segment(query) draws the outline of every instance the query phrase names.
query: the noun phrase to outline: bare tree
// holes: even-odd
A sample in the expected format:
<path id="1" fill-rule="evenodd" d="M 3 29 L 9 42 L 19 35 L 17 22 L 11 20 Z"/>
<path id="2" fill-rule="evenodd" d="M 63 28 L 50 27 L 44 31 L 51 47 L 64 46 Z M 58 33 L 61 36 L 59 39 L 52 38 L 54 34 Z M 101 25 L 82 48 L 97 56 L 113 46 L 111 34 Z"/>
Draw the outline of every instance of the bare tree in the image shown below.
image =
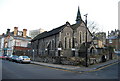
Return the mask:
<path id="1" fill-rule="evenodd" d="M 88 27 L 91 33 L 99 31 L 99 29 L 97 25 L 94 21 L 89 21 L 88 23 Z"/>

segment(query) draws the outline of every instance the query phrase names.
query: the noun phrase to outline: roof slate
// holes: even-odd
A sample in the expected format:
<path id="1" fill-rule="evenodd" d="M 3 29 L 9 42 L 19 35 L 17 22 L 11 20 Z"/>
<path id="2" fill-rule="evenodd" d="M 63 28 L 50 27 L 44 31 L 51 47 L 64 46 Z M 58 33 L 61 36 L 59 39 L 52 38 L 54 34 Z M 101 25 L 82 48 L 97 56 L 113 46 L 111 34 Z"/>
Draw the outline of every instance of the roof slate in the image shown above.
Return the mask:
<path id="1" fill-rule="evenodd" d="M 108 38 L 106 39 L 117 39 L 119 37 L 115 36 L 112 36 Z"/>
<path id="2" fill-rule="evenodd" d="M 100 40 L 98 37 L 94 36 L 93 39 L 94 40 Z"/>
<path id="3" fill-rule="evenodd" d="M 57 28 L 53 29 L 52 30 L 47 32 L 47 31 L 44 32 L 39 34 L 30 41 L 33 41 L 38 40 L 52 35 L 59 33 L 66 25 L 66 24 L 63 25 Z"/>
<path id="4" fill-rule="evenodd" d="M 30 41 L 32 42 L 34 41 L 37 40 L 48 37 L 54 35 L 58 33 L 66 26 L 67 26 L 68 22 L 65 22 L 67 23 L 61 26 L 51 30 L 47 32 L 47 31 L 44 32 L 39 34 Z M 80 23 L 76 23 L 72 25 L 69 24 L 72 29 L 74 30 L 81 25 L 82 22 L 84 23 L 84 21 L 83 21 Z M 87 28 L 89 33 L 91 34 L 91 37 L 92 35 L 88 28 Z"/>

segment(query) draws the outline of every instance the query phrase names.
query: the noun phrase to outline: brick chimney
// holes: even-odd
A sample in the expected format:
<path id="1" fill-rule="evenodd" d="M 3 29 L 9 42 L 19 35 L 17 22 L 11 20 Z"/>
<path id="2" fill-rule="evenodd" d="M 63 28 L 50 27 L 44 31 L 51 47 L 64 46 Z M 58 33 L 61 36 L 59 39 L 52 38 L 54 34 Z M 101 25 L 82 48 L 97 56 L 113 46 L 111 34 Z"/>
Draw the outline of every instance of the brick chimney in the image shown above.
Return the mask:
<path id="1" fill-rule="evenodd" d="M 14 36 L 17 36 L 18 31 L 18 27 L 14 27 Z"/>
<path id="2" fill-rule="evenodd" d="M 6 34 L 9 35 L 10 35 L 10 29 L 7 29 L 7 30 Z"/>
<path id="3" fill-rule="evenodd" d="M 26 37 L 27 31 L 27 29 L 23 29 L 23 37 Z"/>

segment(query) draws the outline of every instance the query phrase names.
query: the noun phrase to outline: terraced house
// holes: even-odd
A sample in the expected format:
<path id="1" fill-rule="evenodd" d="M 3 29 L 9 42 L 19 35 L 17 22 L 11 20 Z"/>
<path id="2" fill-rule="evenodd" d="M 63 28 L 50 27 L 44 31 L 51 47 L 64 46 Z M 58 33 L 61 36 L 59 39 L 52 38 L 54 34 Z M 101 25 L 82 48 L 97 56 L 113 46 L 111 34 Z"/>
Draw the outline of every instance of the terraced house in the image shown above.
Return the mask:
<path id="1" fill-rule="evenodd" d="M 81 49 L 85 50 L 86 49 L 81 47 L 85 45 L 86 30 L 86 26 L 84 21 L 82 20 L 79 8 L 78 6 L 78 10 L 76 19 L 76 23 L 71 25 L 68 21 L 63 25 L 52 30 L 47 32 L 47 31 L 44 32 L 40 34 L 33 38 L 31 42 L 35 55 L 46 56 L 66 56 L 68 57 L 81 56 L 82 52 L 82 51 L 80 52 Z M 92 40 L 92 34 L 90 32 L 88 28 L 87 29 L 87 38 L 88 48 L 89 46 L 88 52 L 92 52 L 95 49 L 91 42 Z"/>

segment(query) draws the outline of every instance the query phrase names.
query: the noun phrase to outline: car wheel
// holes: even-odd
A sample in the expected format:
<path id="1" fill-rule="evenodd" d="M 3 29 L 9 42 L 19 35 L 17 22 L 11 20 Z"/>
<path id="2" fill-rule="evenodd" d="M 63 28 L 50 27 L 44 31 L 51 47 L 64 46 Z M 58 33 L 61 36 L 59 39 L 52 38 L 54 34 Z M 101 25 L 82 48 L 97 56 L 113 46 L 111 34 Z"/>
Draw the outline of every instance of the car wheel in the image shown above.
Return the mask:
<path id="1" fill-rule="evenodd" d="M 27 63 L 30 64 L 30 62 Z"/>
<path id="2" fill-rule="evenodd" d="M 21 63 L 22 63 L 21 59 L 20 62 Z"/>

